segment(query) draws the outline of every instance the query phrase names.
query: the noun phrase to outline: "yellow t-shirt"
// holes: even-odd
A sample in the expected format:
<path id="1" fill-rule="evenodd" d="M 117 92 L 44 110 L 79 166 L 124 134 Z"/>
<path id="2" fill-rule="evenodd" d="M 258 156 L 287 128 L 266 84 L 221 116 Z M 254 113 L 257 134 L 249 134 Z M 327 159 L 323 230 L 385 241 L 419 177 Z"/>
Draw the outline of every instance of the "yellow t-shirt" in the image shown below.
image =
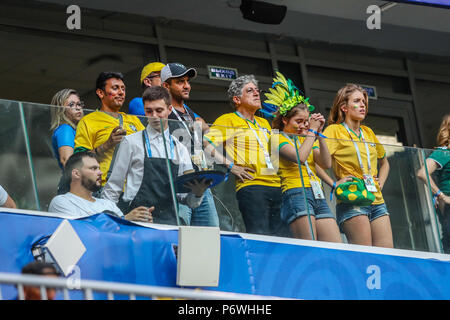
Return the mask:
<path id="1" fill-rule="evenodd" d="M 240 179 L 236 179 L 236 191 L 246 186 L 255 185 L 259 185 L 275 187 L 280 187 L 280 178 L 276 173 L 275 169 L 269 169 L 266 163 L 264 153 L 255 135 L 257 134 L 266 152 L 270 153 L 268 140 L 270 140 L 271 128 L 268 122 L 263 118 L 255 116 L 255 123 L 244 119 L 235 113 L 229 113 L 221 116 L 216 120 L 204 138 L 211 143 L 218 149 L 222 146 L 228 155 L 232 158 L 235 165 L 244 166 L 254 169 L 256 173 L 249 173 L 255 178 L 241 183 Z"/>
<path id="2" fill-rule="evenodd" d="M 119 120 L 104 112 L 99 111 L 95 111 L 81 118 L 77 126 L 75 141 L 75 149 L 80 148 L 91 150 L 99 146 L 107 141 L 113 129 L 119 125 Z M 138 117 L 120 112 L 123 118 L 123 128 L 127 130 L 127 135 L 143 130 L 145 128 Z M 100 168 L 102 172 L 102 185 L 106 184 L 106 178 L 114 152 L 114 148 L 111 148 L 104 154 L 100 160 Z"/>
<path id="3" fill-rule="evenodd" d="M 365 145 L 362 141 L 361 137 L 351 130 L 349 134 L 343 124 L 332 124 L 327 127 L 323 133 L 328 139 L 326 139 L 327 145 L 332 158 L 332 165 L 334 173 L 337 179 L 350 175 L 363 179 L 363 175 L 368 173 L 368 169 L 367 154 Z M 368 142 L 368 146 L 370 154 L 371 172 L 369 173 L 373 176 L 377 176 L 378 172 L 377 165 L 377 160 L 385 157 L 386 153 L 384 148 L 380 143 L 373 131 L 369 127 L 361 126 L 360 129 L 363 133 L 365 141 Z M 379 192 L 372 193 L 377 197 L 372 204 L 383 204 L 384 200 L 377 181 L 374 182 Z M 351 139 L 358 145 L 364 169 L 363 173 L 360 166 L 354 144 Z"/>
<path id="4" fill-rule="evenodd" d="M 293 188 L 298 188 L 303 186 L 300 175 L 298 163 L 295 163 L 286 159 L 279 155 L 279 166 L 278 172 L 281 177 L 281 186 L 283 192 Z M 307 159 L 307 162 L 312 172 L 312 177 L 316 182 L 321 180 L 317 177 L 314 159 L 313 156 L 313 150 L 319 148 L 319 144 L 316 140 L 313 145 L 312 149 Z M 283 134 L 278 134 L 278 149 L 281 149 L 285 144 L 289 144 L 295 148 L 294 144 L 293 137 L 286 138 Z M 303 179 L 305 187 L 311 187 L 310 178 L 307 172 L 305 164 L 301 166 Z M 301 145 L 305 139 L 305 137 L 298 137 L 297 148 L 299 149 Z"/>

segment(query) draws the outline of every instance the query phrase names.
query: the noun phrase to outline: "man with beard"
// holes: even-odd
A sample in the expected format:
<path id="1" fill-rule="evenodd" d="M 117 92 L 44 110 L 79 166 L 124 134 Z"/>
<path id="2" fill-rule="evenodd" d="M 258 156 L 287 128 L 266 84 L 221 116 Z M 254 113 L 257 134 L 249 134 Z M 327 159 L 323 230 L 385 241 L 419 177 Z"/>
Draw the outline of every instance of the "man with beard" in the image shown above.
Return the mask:
<path id="1" fill-rule="evenodd" d="M 183 65 L 179 63 L 169 63 L 161 69 L 161 76 L 162 86 L 169 91 L 171 99 L 171 112 L 167 118 L 174 120 L 169 122 L 170 131 L 189 149 L 195 169 L 201 170 L 206 168 L 206 160 L 202 148 L 202 135 L 208 131 L 209 127 L 203 119 L 186 105 L 185 102 L 189 97 L 191 89 L 190 80 L 196 77 L 197 71 L 193 68 L 188 69 Z M 219 227 L 219 221 L 218 215 L 211 190 L 207 189 L 204 194 L 202 203 L 197 208 L 192 208 L 182 204 L 180 206 L 180 215 L 187 225 L 196 226 L 210 226 Z"/>
<path id="2" fill-rule="evenodd" d="M 119 111 L 124 103 L 126 95 L 122 74 L 115 72 L 102 72 L 98 77 L 96 83 L 96 93 L 101 103 L 100 109 L 85 116 L 78 123 L 75 139 L 75 153 L 81 151 L 90 151 L 96 154 L 100 164 L 100 168 L 103 173 L 101 182 L 102 186 L 106 183 L 116 147 L 126 135 L 131 134 L 144 129 L 144 127 L 139 119 L 135 116 L 129 115 Z"/>
<path id="3" fill-rule="evenodd" d="M 70 191 L 65 194 L 54 197 L 51 202 L 48 210 L 49 212 L 60 213 L 72 216 L 78 218 L 86 217 L 95 214 L 105 212 L 124 218 L 131 221 L 148 222 L 153 222 L 153 218 L 151 212 L 155 209 L 141 206 L 134 209 L 124 216 L 121 210 L 117 207 L 115 203 L 109 200 L 96 198 L 91 194 L 100 190 L 102 173 L 100 166 L 94 153 L 83 151 L 73 154 L 66 163 L 65 170 L 66 179 L 70 182 Z"/>

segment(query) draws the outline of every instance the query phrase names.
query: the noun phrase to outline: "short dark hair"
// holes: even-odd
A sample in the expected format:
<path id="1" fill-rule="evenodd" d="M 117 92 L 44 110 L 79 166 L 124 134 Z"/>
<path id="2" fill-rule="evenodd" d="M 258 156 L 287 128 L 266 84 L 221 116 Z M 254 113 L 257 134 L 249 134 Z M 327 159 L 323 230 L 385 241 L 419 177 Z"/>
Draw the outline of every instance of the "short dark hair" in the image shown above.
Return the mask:
<path id="1" fill-rule="evenodd" d="M 119 79 L 123 81 L 123 77 L 122 73 L 118 72 L 108 71 L 106 72 L 101 72 L 98 76 L 96 82 L 96 86 L 95 90 L 99 89 L 104 90 L 105 88 L 106 82 L 107 80 L 112 78 Z"/>
<path id="2" fill-rule="evenodd" d="M 95 154 L 90 151 L 80 151 L 71 155 L 68 159 L 65 165 L 64 170 L 64 177 L 65 181 L 69 186 L 71 182 L 71 176 L 72 170 L 76 168 L 80 168 L 82 165 L 82 159 L 86 157 L 89 157 L 94 158 L 98 161 L 96 154 Z"/>
<path id="3" fill-rule="evenodd" d="M 50 274 L 59 276 L 60 274 L 53 264 L 39 261 L 33 261 L 24 266 L 21 271 L 22 274 L 46 275 Z M 51 269 L 50 273 L 48 272 L 44 272 L 45 269 Z"/>
<path id="4" fill-rule="evenodd" d="M 171 102 L 170 94 L 169 93 L 167 89 L 161 86 L 151 86 L 146 89 L 143 94 L 142 98 L 144 103 L 147 101 L 151 102 L 152 101 L 161 100 L 161 99 L 165 101 L 166 106 L 170 106 Z"/>

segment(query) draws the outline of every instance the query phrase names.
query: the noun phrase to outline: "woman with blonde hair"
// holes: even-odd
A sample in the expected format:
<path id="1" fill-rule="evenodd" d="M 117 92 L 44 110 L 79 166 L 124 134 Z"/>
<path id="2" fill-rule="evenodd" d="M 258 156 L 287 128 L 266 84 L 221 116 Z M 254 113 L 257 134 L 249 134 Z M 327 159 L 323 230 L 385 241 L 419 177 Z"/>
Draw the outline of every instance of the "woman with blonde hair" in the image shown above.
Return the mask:
<path id="1" fill-rule="evenodd" d="M 61 169 L 63 169 L 66 161 L 73 154 L 74 146 L 74 140 L 76 131 L 76 127 L 79 121 L 83 116 L 83 111 L 84 103 L 80 99 L 79 93 L 72 89 L 62 89 L 53 96 L 51 103 L 52 106 L 59 106 L 51 108 L 51 123 L 50 130 L 53 131 L 52 140 L 52 145 L 55 156 Z"/>
<path id="2" fill-rule="evenodd" d="M 393 247 L 393 239 L 389 214 L 381 192 L 389 172 L 389 165 L 384 148 L 379 142 L 373 131 L 368 127 L 361 124 L 367 115 L 368 109 L 368 96 L 366 91 L 358 85 L 348 84 L 338 91 L 334 99 L 333 105 L 328 120 L 328 125 L 323 134 L 327 137 L 327 144 L 331 155 L 333 172 L 338 181 L 333 183 L 332 191 L 337 195 L 336 216 L 340 229 L 344 232 L 349 243 L 363 245 L 387 247 Z M 347 198 L 339 197 L 343 193 Z"/>
<path id="3" fill-rule="evenodd" d="M 67 160 L 74 153 L 74 143 L 77 124 L 84 115 L 83 110 L 84 104 L 80 99 L 80 97 L 76 90 L 70 89 L 62 89 L 53 96 L 51 103 L 51 125 L 49 129 L 53 131 L 52 138 L 52 146 L 55 157 L 61 170 L 64 171 L 64 167 Z M 62 194 L 70 190 L 64 179 L 64 174 L 63 174 L 58 185 L 58 194 Z"/>
<path id="4" fill-rule="evenodd" d="M 450 253 L 450 176 L 450 113 L 443 117 L 437 136 L 437 148 L 427 159 L 425 163 L 427 167 L 422 166 L 417 173 L 418 177 L 426 183 L 428 183 L 428 178 L 433 195 L 433 202 L 437 210 L 437 212 L 442 228 L 442 240 L 443 248 L 445 253 Z M 430 176 L 435 173 L 437 182 Z"/>

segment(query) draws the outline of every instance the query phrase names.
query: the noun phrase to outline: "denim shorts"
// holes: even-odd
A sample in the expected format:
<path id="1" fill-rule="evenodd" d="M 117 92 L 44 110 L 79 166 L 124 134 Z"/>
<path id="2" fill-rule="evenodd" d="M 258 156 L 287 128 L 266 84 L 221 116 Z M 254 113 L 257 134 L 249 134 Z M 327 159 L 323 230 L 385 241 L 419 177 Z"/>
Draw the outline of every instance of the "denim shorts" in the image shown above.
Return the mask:
<path id="1" fill-rule="evenodd" d="M 315 219 L 331 218 L 335 219 L 334 215 L 330 209 L 325 199 L 315 199 L 311 186 L 306 188 L 293 188 L 283 192 L 282 197 L 282 201 L 281 216 L 282 220 L 289 224 L 298 218 L 302 216 L 306 216 L 308 213 L 307 209 L 305 205 L 305 201 L 304 197 L 303 190 L 306 190 L 306 196 L 309 210 L 309 214 L 315 217 Z"/>
<path id="2" fill-rule="evenodd" d="M 349 219 L 359 215 L 366 215 L 370 222 L 380 217 L 385 215 L 389 215 L 387 208 L 385 203 L 376 205 L 362 206 L 363 207 L 353 205 L 348 203 L 338 203 L 336 206 L 336 215 L 338 224 L 340 228 L 342 223 Z"/>

